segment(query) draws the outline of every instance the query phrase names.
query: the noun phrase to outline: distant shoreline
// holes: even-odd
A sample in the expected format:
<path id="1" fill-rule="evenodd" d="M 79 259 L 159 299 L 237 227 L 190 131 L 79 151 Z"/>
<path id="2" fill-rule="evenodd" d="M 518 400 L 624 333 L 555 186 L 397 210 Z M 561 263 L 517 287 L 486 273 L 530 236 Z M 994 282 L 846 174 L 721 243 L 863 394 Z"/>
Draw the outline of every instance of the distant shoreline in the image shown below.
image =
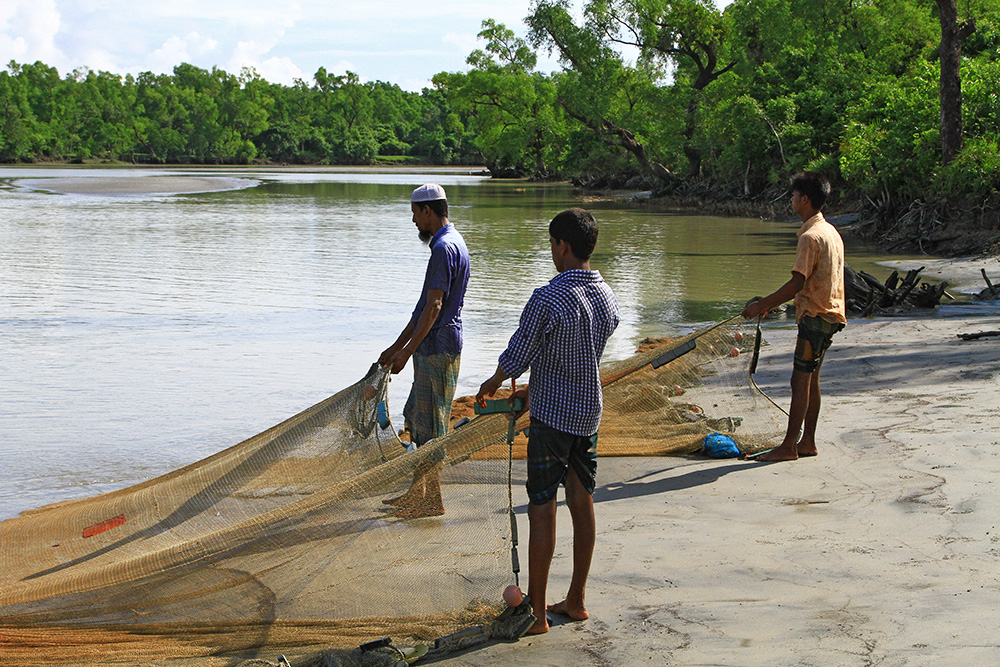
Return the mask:
<path id="1" fill-rule="evenodd" d="M 254 166 L 250 167 L 190 166 L 84 165 L 50 164 L 12 167 L 18 169 L 57 171 L 74 175 L 60 176 L 45 175 L 22 177 L 16 176 L 8 177 L 9 182 L 18 187 L 58 194 L 113 196 L 190 194 L 238 190 L 252 188 L 263 182 L 254 175 L 279 172 L 349 173 L 438 174 L 443 175 L 478 176 L 482 173 L 464 168 L 449 167 L 417 168 L 410 166 L 330 166 L 316 167 L 294 166 Z M 118 172 L 111 177 L 102 174 L 108 170 Z M 234 172 L 249 178 L 237 177 Z"/>
<path id="2" fill-rule="evenodd" d="M 402 173 L 455 174 L 491 177 L 489 170 L 483 165 L 382 164 L 358 165 L 336 164 L 299 164 L 277 163 L 229 164 L 184 163 L 140 164 L 121 162 L 93 162 L 79 163 L 67 161 L 37 162 L 0 164 L 0 169 L 62 169 L 83 171 L 101 169 L 115 170 L 202 171 L 210 172 L 217 171 L 299 171 L 321 173 L 380 173 Z M 513 181 L 526 179 L 503 179 Z"/>

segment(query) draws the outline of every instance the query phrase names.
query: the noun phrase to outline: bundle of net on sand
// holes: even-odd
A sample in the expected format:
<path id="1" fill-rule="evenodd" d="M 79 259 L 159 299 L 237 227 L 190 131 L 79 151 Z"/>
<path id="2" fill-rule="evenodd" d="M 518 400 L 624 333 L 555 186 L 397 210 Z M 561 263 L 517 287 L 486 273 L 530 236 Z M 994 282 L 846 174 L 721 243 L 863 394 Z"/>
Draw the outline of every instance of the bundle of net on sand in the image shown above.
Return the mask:
<path id="1" fill-rule="evenodd" d="M 783 434 L 780 409 L 751 382 L 750 371 L 759 337 L 755 326 L 734 318 L 678 338 L 646 339 L 634 357 L 602 367 L 604 406 L 600 429 L 598 456 L 652 456 L 692 454 L 701 450 L 705 436 L 714 432 L 729 435 L 743 453 L 752 453 L 774 445 L 774 439 Z M 519 418 L 513 453 L 515 459 L 525 459 L 528 438 L 523 430 L 528 424 L 529 416 Z M 473 396 L 456 400 L 451 419 L 457 421 L 473 412 Z M 507 458 L 509 449 L 504 442 L 475 453 L 474 458 Z M 671 353 L 680 355 L 655 369 L 652 363 Z M 497 394 L 507 396 L 508 389 Z"/>
<path id="2" fill-rule="evenodd" d="M 504 609 L 499 592 L 513 581 L 510 554 L 508 416 L 486 414 L 408 454 L 386 417 L 387 372 L 374 365 L 365 378 L 275 427 L 201 461 L 140 484 L 100 496 L 46 506 L 0 523 L 0 663 L 15 665 L 232 665 L 285 654 L 293 664 L 348 664 L 360 643 L 388 636 L 398 645 L 414 645 L 489 623 Z M 707 433 L 725 432 L 746 451 L 759 450 L 781 433 L 779 411 L 749 380 L 755 337 L 739 323 L 726 322 L 679 339 L 660 341 L 628 359 L 603 368 L 605 406 L 598 455 L 643 456 L 696 452 Z M 406 491 L 416 471 L 439 473 L 445 514 L 415 519 L 382 502 Z M 680 347 L 684 353 L 655 370 L 649 363 Z M 332 658 L 329 649 L 344 649 L 342 658 Z M 514 458 L 523 458 L 523 448 L 515 442 Z M 526 414 L 517 421 L 518 430 L 528 425 Z"/>

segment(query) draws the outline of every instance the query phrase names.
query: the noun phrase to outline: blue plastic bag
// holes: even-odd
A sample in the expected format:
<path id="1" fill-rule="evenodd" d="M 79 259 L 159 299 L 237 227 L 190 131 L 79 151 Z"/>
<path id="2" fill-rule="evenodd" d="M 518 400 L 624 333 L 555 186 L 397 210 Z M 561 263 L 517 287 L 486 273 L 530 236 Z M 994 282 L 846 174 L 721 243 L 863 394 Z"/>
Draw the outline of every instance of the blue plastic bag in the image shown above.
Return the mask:
<path id="1" fill-rule="evenodd" d="M 739 456 L 740 451 L 731 437 L 718 433 L 710 433 L 703 439 L 703 450 L 706 455 L 712 458 L 734 458 Z"/>

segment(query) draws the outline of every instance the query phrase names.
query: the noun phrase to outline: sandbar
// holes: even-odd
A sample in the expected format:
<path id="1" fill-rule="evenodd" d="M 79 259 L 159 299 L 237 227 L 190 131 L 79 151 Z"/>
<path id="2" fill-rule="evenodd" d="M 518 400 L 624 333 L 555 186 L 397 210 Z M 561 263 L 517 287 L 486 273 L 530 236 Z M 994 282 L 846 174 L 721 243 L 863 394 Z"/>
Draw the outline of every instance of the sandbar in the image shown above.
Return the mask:
<path id="1" fill-rule="evenodd" d="M 105 195 L 162 195 L 203 193 L 243 189 L 259 185 L 259 180 L 219 176 L 149 175 L 144 176 L 88 177 L 67 177 L 16 179 L 14 183 L 20 187 L 62 194 Z"/>

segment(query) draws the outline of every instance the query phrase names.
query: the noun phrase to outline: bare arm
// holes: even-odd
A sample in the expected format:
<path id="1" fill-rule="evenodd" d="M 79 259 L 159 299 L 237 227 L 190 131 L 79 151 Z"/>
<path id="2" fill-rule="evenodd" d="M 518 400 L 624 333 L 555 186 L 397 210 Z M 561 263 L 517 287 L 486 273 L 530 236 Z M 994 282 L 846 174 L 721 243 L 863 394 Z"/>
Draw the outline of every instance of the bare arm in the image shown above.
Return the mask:
<path id="1" fill-rule="evenodd" d="M 391 366 L 391 372 L 395 374 L 400 372 L 414 353 L 433 326 L 443 306 L 444 291 L 435 289 L 428 289 L 426 304 L 415 324 L 408 324 L 392 346 L 383 352 L 378 362 L 384 366 Z"/>
<path id="2" fill-rule="evenodd" d="M 503 383 L 509 376 L 504 372 L 502 368 L 498 365 L 496 370 L 493 376 L 483 382 L 476 396 L 476 403 L 481 402 L 487 396 L 493 396 Z"/>
<path id="3" fill-rule="evenodd" d="M 509 377 L 503 369 L 498 365 L 494 375 L 482 384 L 476 396 L 476 403 L 482 403 L 486 396 L 493 396 L 503 383 Z M 522 386 L 511 394 L 510 399 L 520 398 L 522 401 L 522 410 L 516 415 L 519 416 L 529 409 L 529 386 Z"/>
<path id="4" fill-rule="evenodd" d="M 783 286 L 771 294 L 757 301 L 748 304 L 742 313 L 743 317 L 750 319 L 754 319 L 765 314 L 774 308 L 784 303 L 793 299 L 803 287 L 805 282 L 805 277 L 800 273 L 793 271 L 792 276 Z"/>
<path id="5" fill-rule="evenodd" d="M 414 328 L 411 320 L 406 326 L 393 344 L 381 353 L 378 362 L 383 367 L 388 365 L 393 355 L 403 347 L 411 338 Z"/>

